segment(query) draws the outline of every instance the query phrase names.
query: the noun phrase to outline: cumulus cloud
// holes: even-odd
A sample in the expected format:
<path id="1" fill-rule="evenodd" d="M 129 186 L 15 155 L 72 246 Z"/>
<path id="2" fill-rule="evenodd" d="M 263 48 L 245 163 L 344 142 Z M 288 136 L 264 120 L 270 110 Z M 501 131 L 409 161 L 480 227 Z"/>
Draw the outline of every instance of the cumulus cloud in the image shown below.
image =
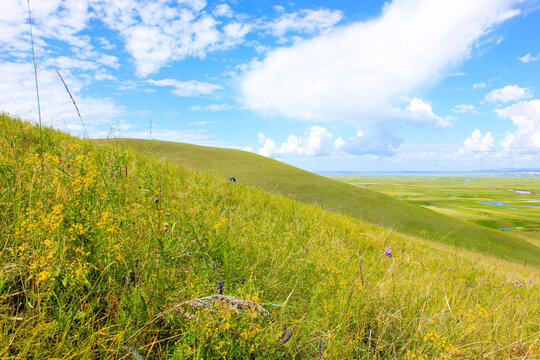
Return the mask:
<path id="1" fill-rule="evenodd" d="M 116 1 L 112 0 L 96 0 L 92 5 L 93 10 L 98 14 L 98 18 L 108 27 L 117 31 L 125 43 L 125 48 L 134 60 L 137 75 L 144 77 L 151 75 L 172 62 L 182 60 L 189 57 L 203 58 L 210 52 L 231 47 L 242 42 L 244 37 L 252 28 L 249 24 L 239 22 L 229 23 L 223 25 L 213 16 L 224 18 L 234 16 L 233 10 L 226 4 L 217 5 L 210 14 L 206 10 L 206 2 L 202 0 L 186 0 L 173 3 L 164 1 L 154 2 L 131 0 Z"/>
<path id="2" fill-rule="evenodd" d="M 268 138 L 262 133 L 258 133 L 259 140 L 263 145 L 258 151 L 259 154 L 270 157 L 275 156 L 299 155 L 302 156 L 320 156 L 328 153 L 328 145 L 332 136 L 325 127 L 313 126 L 308 131 L 305 137 L 298 137 L 295 135 L 290 135 L 285 142 L 278 144 L 273 140 Z"/>
<path id="3" fill-rule="evenodd" d="M 86 27 L 91 17 L 89 9 L 89 0 L 74 1 L 58 0 L 56 1 L 42 1 L 30 2 L 32 17 L 37 45 L 41 47 L 44 45 L 43 39 L 52 38 L 65 42 L 76 48 L 91 48 L 88 38 L 77 34 Z M 27 5 L 25 1 L 8 1 L 3 4 L 0 14 L 0 42 L 4 52 L 16 53 L 27 50 L 29 37 L 28 30 L 28 18 Z"/>
<path id="4" fill-rule="evenodd" d="M 472 132 L 471 136 L 464 141 L 464 147 L 461 151 L 466 153 L 473 152 L 487 152 L 493 150 L 494 141 L 491 132 L 487 132 L 484 136 L 479 129 L 476 129 Z"/>
<path id="5" fill-rule="evenodd" d="M 346 143 L 343 138 L 343 137 L 339 136 L 334 142 L 334 144 L 335 148 L 339 149 L 343 147 Z"/>
<path id="6" fill-rule="evenodd" d="M 305 9 L 298 12 L 288 13 L 281 15 L 280 17 L 266 25 L 269 31 L 275 36 L 280 37 L 289 32 L 314 33 L 330 29 L 343 18 L 343 14 L 340 10 L 319 9 L 317 10 Z"/>
<path id="7" fill-rule="evenodd" d="M 223 44 L 228 47 L 242 42 L 247 34 L 252 30 L 252 26 L 250 24 L 238 22 L 231 22 L 223 27 L 223 31 L 224 35 Z"/>
<path id="8" fill-rule="evenodd" d="M 372 127 L 374 128 L 366 128 L 364 131 L 360 130 L 357 131 L 356 136 L 351 137 L 346 140 L 341 139 L 339 142 L 339 149 L 349 155 L 371 155 L 387 157 L 394 155 L 401 145 L 403 140 L 394 137 L 388 129 Z"/>
<path id="9" fill-rule="evenodd" d="M 207 95 L 211 94 L 220 89 L 222 89 L 221 85 L 214 84 L 206 82 L 201 82 L 193 80 L 187 81 L 182 81 L 174 79 L 169 79 L 155 80 L 149 79 L 148 83 L 158 86 L 166 86 L 173 87 L 171 94 L 181 97 L 194 97 L 202 95 Z"/>
<path id="10" fill-rule="evenodd" d="M 540 54 L 539 54 L 535 56 L 531 55 L 531 53 L 527 53 L 527 54 L 523 56 L 518 58 L 519 61 L 523 63 L 528 63 L 536 61 L 540 59 Z"/>
<path id="11" fill-rule="evenodd" d="M 451 125 L 451 122 L 448 121 L 439 116 L 434 113 L 431 105 L 419 98 L 413 98 L 405 109 L 406 110 L 394 109 L 395 116 L 400 116 L 404 119 L 409 123 L 413 125 L 422 125 L 434 127 L 447 127 Z"/>
<path id="12" fill-rule="evenodd" d="M 227 4 L 218 4 L 214 9 L 212 13 L 217 17 L 231 17 L 233 16 L 233 12 L 229 5 Z"/>
<path id="13" fill-rule="evenodd" d="M 540 151 L 540 100 L 535 99 L 528 101 L 522 101 L 505 108 L 495 110 L 500 118 L 506 119 L 510 119 L 517 128 L 514 132 L 507 135 L 500 144 L 505 151 L 520 154 L 538 154 Z"/>
<path id="14" fill-rule="evenodd" d="M 516 85 L 508 85 L 502 88 L 493 90 L 486 95 L 485 100 L 489 102 L 504 102 L 517 101 L 523 99 L 531 98 L 532 96 L 531 91 L 530 93 L 530 88 L 522 88 Z"/>
<path id="15" fill-rule="evenodd" d="M 365 114 L 378 114 L 400 96 L 407 95 L 420 85 L 430 83 L 453 65 L 469 56 L 471 49 L 481 37 L 499 23 L 520 13 L 512 7 L 518 1 L 510 0 L 449 1 L 439 0 L 397 0 L 385 6 L 382 15 L 375 19 L 335 28 L 331 31 L 311 39 L 297 42 L 291 46 L 270 51 L 263 60 L 252 64 L 251 69 L 244 74 L 241 87 L 245 102 L 251 109 L 264 112 L 277 112 L 293 118 L 308 120 L 346 120 L 361 125 L 369 117 Z"/>

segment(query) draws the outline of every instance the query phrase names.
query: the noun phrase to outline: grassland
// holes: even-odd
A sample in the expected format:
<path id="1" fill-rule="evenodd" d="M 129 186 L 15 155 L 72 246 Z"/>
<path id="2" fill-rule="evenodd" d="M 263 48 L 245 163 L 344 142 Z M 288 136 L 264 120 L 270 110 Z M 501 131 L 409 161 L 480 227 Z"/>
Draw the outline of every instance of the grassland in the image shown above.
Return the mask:
<path id="1" fill-rule="evenodd" d="M 538 270 L 414 238 L 243 185 L 131 151 L 125 148 L 78 139 L 44 128 L 42 143 L 36 126 L 0 114 L 0 242 L 0 357 L 6 359 L 52 358 L 73 359 L 132 359 L 134 350 L 147 359 L 453 359 L 533 359 L 540 356 L 540 276 Z M 229 305 L 219 301 L 210 303 L 204 298 L 214 293 L 217 281 L 224 281 L 224 293 L 235 298 Z M 392 257 L 385 256 L 385 247 L 392 249 Z M 257 311 L 259 305 L 269 312 Z M 239 308 L 240 301 L 248 307 Z"/>
<path id="2" fill-rule="evenodd" d="M 393 196 L 355 186 L 314 174 L 256 154 L 240 151 L 153 140 L 116 139 L 109 141 L 127 146 L 131 149 L 181 164 L 193 170 L 208 172 L 223 179 L 233 176 L 241 183 L 253 186 L 309 204 L 315 204 L 339 214 L 345 214 L 378 225 L 436 242 L 489 254 L 495 257 L 507 259 L 522 263 L 540 265 L 540 248 L 515 234 L 502 233 L 464 220 L 441 214 L 411 203 L 400 201 Z"/>
<path id="3" fill-rule="evenodd" d="M 358 186 L 363 186 L 429 209 L 438 212 L 496 230 L 514 233 L 523 237 L 534 243 L 539 244 L 540 236 L 540 179 L 531 177 L 518 177 L 498 175 L 454 175 L 450 176 L 424 175 L 390 176 L 348 175 L 346 176 L 334 176 L 333 178 Z"/>

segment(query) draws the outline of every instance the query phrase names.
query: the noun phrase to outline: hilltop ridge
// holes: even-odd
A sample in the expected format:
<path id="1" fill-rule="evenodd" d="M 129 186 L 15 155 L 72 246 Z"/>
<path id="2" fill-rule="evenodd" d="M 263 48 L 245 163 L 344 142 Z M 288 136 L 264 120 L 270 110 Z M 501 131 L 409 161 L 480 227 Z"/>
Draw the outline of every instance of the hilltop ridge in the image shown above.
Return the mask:
<path id="1" fill-rule="evenodd" d="M 367 222 L 431 240 L 437 243 L 443 243 L 479 252 L 490 254 L 495 257 L 507 259 L 522 263 L 540 265 L 540 248 L 515 235 L 503 233 L 461 220 L 401 201 L 387 195 L 351 185 L 306 171 L 263 156 L 244 151 L 154 140 L 120 139 L 111 139 L 112 142 L 121 144 L 161 159 L 171 160 L 197 171 L 204 171 L 225 179 L 234 175 L 239 182 L 310 204 L 315 204 L 337 213 L 349 215 Z"/>

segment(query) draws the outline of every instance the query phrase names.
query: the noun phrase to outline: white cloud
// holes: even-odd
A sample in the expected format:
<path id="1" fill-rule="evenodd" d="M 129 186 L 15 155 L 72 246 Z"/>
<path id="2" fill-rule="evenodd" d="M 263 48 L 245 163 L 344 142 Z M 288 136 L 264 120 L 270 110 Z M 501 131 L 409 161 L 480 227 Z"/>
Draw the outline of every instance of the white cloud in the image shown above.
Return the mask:
<path id="1" fill-rule="evenodd" d="M 207 3 L 206 2 L 205 0 L 175 0 L 179 3 L 184 3 L 196 11 L 200 11 L 204 8 L 205 8 Z"/>
<path id="2" fill-rule="evenodd" d="M 237 21 L 223 26 L 210 14 L 205 11 L 206 1 L 194 0 L 177 1 L 174 5 L 167 1 L 151 2 L 131 0 L 116 1 L 112 0 L 97 0 L 93 5 L 93 10 L 98 14 L 98 18 L 108 27 L 119 32 L 120 37 L 124 40 L 126 49 L 134 60 L 137 76 L 146 77 L 158 71 L 165 65 L 190 57 L 204 58 L 209 52 L 230 47 L 242 42 L 244 35 L 251 31 L 251 26 Z M 212 15 L 223 17 L 232 15 L 232 10 L 225 3 L 215 7 Z"/>
<path id="3" fill-rule="evenodd" d="M 240 43 L 244 40 L 245 35 L 252 30 L 252 26 L 248 24 L 237 22 L 233 22 L 228 24 L 223 27 L 224 38 L 223 43 L 226 46 L 231 46 L 235 44 Z"/>
<path id="4" fill-rule="evenodd" d="M 231 17 L 233 16 L 233 12 L 229 5 L 227 4 L 220 4 L 216 6 L 212 13 L 213 13 L 214 16 L 219 17 Z"/>
<path id="5" fill-rule="evenodd" d="M 278 112 L 293 118 L 312 120 L 348 120 L 358 126 L 376 121 L 372 116 L 387 112 L 393 100 L 409 93 L 422 84 L 430 83 L 450 67 L 468 56 L 475 43 L 495 25 L 518 14 L 518 10 L 513 9 L 514 0 L 480 0 L 472 2 L 463 0 L 449 2 L 441 0 L 396 0 L 384 8 L 382 15 L 376 19 L 341 27 L 311 39 L 297 42 L 291 46 L 270 51 L 264 60 L 253 63 L 251 69 L 244 74 L 241 86 L 246 105 L 251 109 L 266 112 Z"/>
<path id="6" fill-rule="evenodd" d="M 476 110 L 474 105 L 470 104 L 461 104 L 454 106 L 454 108 L 452 110 L 453 112 L 458 113 L 469 113 L 476 114 L 478 113 Z"/>
<path id="7" fill-rule="evenodd" d="M 464 142 L 464 147 L 461 151 L 466 153 L 473 152 L 487 152 L 493 149 L 494 140 L 492 136 L 491 132 L 487 132 L 484 136 L 479 129 L 475 129 L 471 135 L 471 137 L 467 138 Z"/>
<path id="8" fill-rule="evenodd" d="M 96 50 L 92 44 L 92 38 L 84 33 L 90 21 L 94 19 L 95 15 L 91 8 L 92 0 L 69 1 L 65 0 L 56 0 L 54 1 L 31 1 L 30 4 L 35 51 L 39 58 L 40 69 L 46 68 L 59 68 L 63 70 L 70 70 L 81 77 L 94 80 L 103 80 L 111 78 L 107 68 L 117 69 L 119 65 L 117 58 Z M 20 61 L 31 61 L 31 57 L 27 5 L 26 1 L 9 1 L 4 3 L 0 15 L 0 46 L 3 50 L 0 57 L 9 60 L 16 59 Z M 101 43 L 100 50 L 111 45 L 102 38 L 95 38 L 96 42 Z"/>
<path id="9" fill-rule="evenodd" d="M 266 26 L 274 36 L 280 37 L 289 32 L 297 32 L 310 34 L 326 30 L 331 28 L 343 18 L 343 13 L 338 10 L 321 9 L 317 10 L 305 9 L 298 12 L 288 13 L 284 14 Z"/>
<path id="10" fill-rule="evenodd" d="M 214 112 L 235 109 L 235 107 L 225 103 L 221 103 L 223 104 L 212 104 L 204 106 L 198 105 L 196 105 L 189 107 L 190 112 L 191 111 L 205 111 Z"/>
<path id="11" fill-rule="evenodd" d="M 89 0 L 74 1 L 60 0 L 53 1 L 31 1 L 30 6 L 35 40 L 38 47 L 44 46 L 43 39 L 52 38 L 65 42 L 77 48 L 86 48 L 91 47 L 87 38 L 77 34 L 85 28 L 91 17 L 89 10 Z M 28 50 L 29 37 L 27 1 L 9 1 L 3 3 L 0 15 L 0 42 L 4 52 L 23 51 Z"/>
<path id="12" fill-rule="evenodd" d="M 334 142 L 334 144 L 335 148 L 339 149 L 343 147 L 345 144 L 345 142 L 342 136 L 338 137 Z"/>
<path id="13" fill-rule="evenodd" d="M 474 83 L 473 85 L 473 89 L 484 88 L 488 85 L 484 82 L 480 82 L 478 83 Z"/>
<path id="14" fill-rule="evenodd" d="M 388 157 L 394 155 L 399 148 L 403 140 L 394 137 L 389 130 L 382 127 L 378 128 L 374 127 L 370 128 L 369 127 L 362 130 L 358 130 L 355 136 L 351 137 L 346 140 L 339 141 L 339 149 L 345 153 L 351 155 L 368 155 Z"/>
<path id="15" fill-rule="evenodd" d="M 504 102 L 517 101 L 523 99 L 531 98 L 532 96 L 531 91 L 530 93 L 530 88 L 522 88 L 516 85 L 508 85 L 502 88 L 493 90 L 486 95 L 485 100 L 489 102 Z"/>
<path id="16" fill-rule="evenodd" d="M 42 65 L 46 67 L 57 68 L 61 70 L 68 69 L 91 70 L 97 70 L 98 66 L 95 62 L 91 61 L 82 60 L 65 56 L 55 57 L 45 58 Z"/>
<path id="17" fill-rule="evenodd" d="M 259 142 L 263 143 L 263 147 L 258 150 L 258 153 L 265 156 L 284 156 L 289 155 L 312 156 L 320 156 L 328 153 L 328 148 L 327 146 L 332 136 L 326 128 L 318 126 L 312 126 L 307 133 L 307 137 L 302 138 L 295 135 L 290 135 L 285 142 L 281 143 L 281 145 L 277 145 L 275 141 L 266 137 L 263 133 L 258 133 Z"/>
<path id="18" fill-rule="evenodd" d="M 0 106 L 2 110 L 27 120 L 38 121 L 38 116 L 33 68 L 32 63 L 0 62 Z M 39 83 L 42 117 L 43 123 L 60 129 L 75 130 L 77 135 L 84 135 L 81 124 L 74 107 L 65 89 L 56 72 L 48 67 L 39 70 Z M 79 78 L 72 75 L 70 71 L 66 70 L 62 74 L 79 108 L 88 131 L 92 135 L 102 127 L 110 126 L 119 117 L 125 114 L 125 109 L 109 98 L 102 98 L 86 96 L 82 92 L 84 84 Z"/>
<path id="19" fill-rule="evenodd" d="M 97 63 L 102 64 L 115 69 L 118 69 L 120 65 L 119 66 L 118 58 L 115 56 L 105 54 L 101 54 L 96 58 Z"/>
<path id="20" fill-rule="evenodd" d="M 171 79 L 155 80 L 149 79 L 148 83 L 158 86 L 169 86 L 174 88 L 171 90 L 171 94 L 181 97 L 194 97 L 202 95 L 209 95 L 222 88 L 222 86 L 220 85 L 192 80 L 188 81 L 180 81 L 175 79 Z"/>
<path id="21" fill-rule="evenodd" d="M 540 153 L 540 100 L 536 99 L 528 101 L 522 101 L 505 108 L 495 110 L 499 117 L 510 119 L 517 128 L 515 132 L 507 135 L 501 143 L 501 145 L 505 151 L 520 154 L 536 154 Z"/>
<path id="22" fill-rule="evenodd" d="M 272 139 L 266 138 L 266 136 L 262 133 L 258 133 L 259 142 L 263 143 L 263 147 L 258 150 L 258 154 L 265 156 L 270 157 L 275 153 L 276 147 L 276 143 Z"/>
<path id="23" fill-rule="evenodd" d="M 527 53 L 526 55 L 518 58 L 519 61 L 523 63 L 528 63 L 536 61 L 540 59 L 540 54 L 539 54 L 535 56 L 531 55 L 531 53 Z"/>
<path id="24" fill-rule="evenodd" d="M 434 113 L 431 105 L 419 98 L 413 98 L 408 105 L 405 110 L 398 109 L 394 109 L 396 116 L 400 116 L 404 118 L 407 122 L 413 125 L 424 125 L 434 127 L 447 127 L 451 125 L 450 122 L 435 114 Z"/>

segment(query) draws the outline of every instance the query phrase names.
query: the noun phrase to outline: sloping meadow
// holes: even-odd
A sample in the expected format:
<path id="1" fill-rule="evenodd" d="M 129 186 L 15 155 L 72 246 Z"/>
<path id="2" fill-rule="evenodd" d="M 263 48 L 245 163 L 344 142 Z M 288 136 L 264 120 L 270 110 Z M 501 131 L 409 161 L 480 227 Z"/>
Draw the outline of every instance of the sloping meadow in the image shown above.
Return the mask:
<path id="1" fill-rule="evenodd" d="M 281 358 L 378 359 L 487 359 L 532 358 L 540 355 L 540 276 L 536 268 L 508 263 L 423 241 L 209 175 L 192 172 L 170 162 L 160 161 L 117 147 L 74 138 L 46 128 L 41 137 L 38 127 L 0 114 L 0 239 L 2 248 L 0 270 L 0 357 L 9 359 L 54 358 L 251 359 Z"/>

